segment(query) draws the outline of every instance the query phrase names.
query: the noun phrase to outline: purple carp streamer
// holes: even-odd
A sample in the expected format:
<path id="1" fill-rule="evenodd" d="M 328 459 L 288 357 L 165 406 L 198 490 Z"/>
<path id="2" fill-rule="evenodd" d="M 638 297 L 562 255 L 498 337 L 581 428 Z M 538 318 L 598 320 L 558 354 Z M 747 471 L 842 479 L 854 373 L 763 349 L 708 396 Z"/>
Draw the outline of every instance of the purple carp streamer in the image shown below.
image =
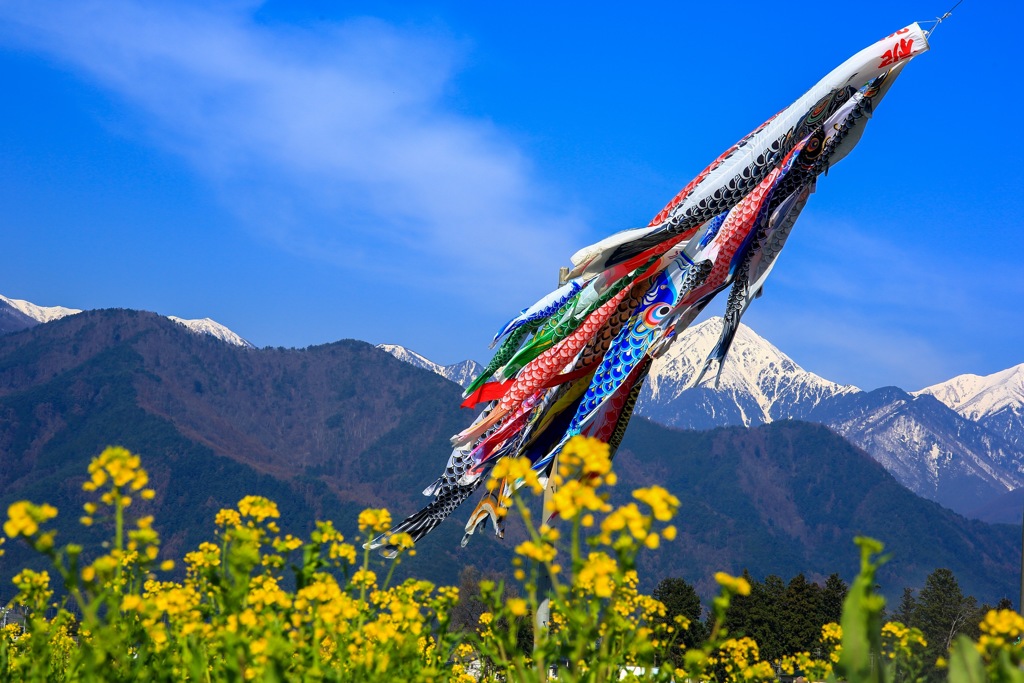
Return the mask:
<path id="1" fill-rule="evenodd" d="M 417 542 L 475 492 L 493 465 L 503 457 L 527 457 L 543 477 L 568 439 L 582 433 L 618 447 L 650 365 L 720 292 L 729 289 L 721 337 L 704 364 L 697 383 L 717 365 L 716 383 L 742 316 L 760 293 L 819 177 L 854 148 L 875 108 L 911 58 L 928 50 L 928 34 L 915 22 L 860 51 L 826 76 L 801 97 L 720 155 L 664 207 L 646 227 L 622 231 L 575 253 L 561 287 L 519 313 L 496 333 L 492 345 L 502 342 L 489 365 L 466 390 L 464 407 L 484 406 L 473 424 L 452 438 L 453 449 L 443 474 L 423 491 L 432 502 L 369 544 L 390 556 L 394 551 L 389 539 L 396 533 L 409 533 Z M 497 535 L 503 536 L 501 497 L 487 492 L 471 514 L 462 543 L 490 519 Z M 518 483 L 504 481 L 503 490 Z"/>

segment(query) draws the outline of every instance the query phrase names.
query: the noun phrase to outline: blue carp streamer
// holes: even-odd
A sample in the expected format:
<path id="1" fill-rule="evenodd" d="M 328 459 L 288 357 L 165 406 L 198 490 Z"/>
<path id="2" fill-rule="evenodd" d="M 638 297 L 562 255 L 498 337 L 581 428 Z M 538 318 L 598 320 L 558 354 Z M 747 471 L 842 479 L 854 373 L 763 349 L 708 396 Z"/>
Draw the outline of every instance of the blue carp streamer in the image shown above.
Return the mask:
<path id="1" fill-rule="evenodd" d="M 617 448 L 653 358 L 659 356 L 718 294 L 729 289 L 721 335 L 698 376 L 698 384 L 717 363 L 718 379 L 742 317 L 760 293 L 820 176 L 849 153 L 861 137 L 872 113 L 910 59 L 928 50 L 927 33 L 914 23 L 857 52 L 790 105 L 725 151 L 678 193 L 646 227 L 624 230 L 578 251 L 563 274 L 563 285 L 516 315 L 495 334 L 492 345 L 502 342 L 491 362 L 466 390 L 464 407 L 483 406 L 474 423 L 451 439 L 454 447 L 442 475 L 425 489 L 429 504 L 368 544 L 388 554 L 395 550 L 389 540 L 395 533 L 408 533 L 417 541 L 446 518 L 475 492 L 494 463 L 505 457 L 528 457 L 539 474 L 546 477 L 557 453 L 571 436 L 582 434 L 600 439 Z M 471 513 L 463 543 L 489 519 L 501 536 L 502 504 L 508 497 L 489 491 Z"/>

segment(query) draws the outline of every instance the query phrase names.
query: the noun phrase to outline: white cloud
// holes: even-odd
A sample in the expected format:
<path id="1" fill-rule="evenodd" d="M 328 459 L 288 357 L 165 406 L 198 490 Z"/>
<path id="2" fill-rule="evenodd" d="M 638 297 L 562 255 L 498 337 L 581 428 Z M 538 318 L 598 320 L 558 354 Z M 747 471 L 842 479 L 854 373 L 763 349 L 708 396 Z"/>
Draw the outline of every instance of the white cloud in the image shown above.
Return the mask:
<path id="1" fill-rule="evenodd" d="M 472 282 L 535 278 L 553 282 L 555 267 L 579 246 L 584 231 L 581 220 L 550 197 L 523 154 L 493 125 L 446 109 L 445 98 L 460 56 L 459 43 L 436 32 L 401 29 L 367 18 L 303 29 L 259 22 L 251 5 L 166 4 L 125 0 L 83 1 L 60 3 L 13 2 L 0 5 L 0 40 L 45 54 L 117 95 L 136 116 L 140 132 L 149 140 L 184 157 L 216 187 L 226 204 L 264 237 L 296 253 L 379 275 L 401 271 L 431 286 L 465 289 Z"/>
<path id="2" fill-rule="evenodd" d="M 984 352 L 992 347 L 992 339 L 1019 336 L 1021 316 L 1019 310 L 1008 310 L 1003 292 L 1023 292 L 1017 268 L 1010 260 L 973 248 L 970 243 L 950 243 L 937 240 L 920 241 L 921 226 L 870 225 L 870 229 L 852 221 L 811 214 L 803 216 L 765 289 L 765 300 L 754 305 L 746 321 L 808 369 L 836 381 L 853 383 L 868 389 L 892 383 L 912 391 L 968 370 L 988 374 L 1016 362 L 1015 357 Z"/>
<path id="3" fill-rule="evenodd" d="M 886 324 L 882 324 L 859 309 L 797 306 L 773 302 L 751 312 L 749 324 L 806 369 L 836 382 L 854 384 L 866 390 L 893 384 L 907 390 L 914 390 L 957 374 L 963 366 L 963 359 L 945 349 L 932 338 L 915 330 Z"/>

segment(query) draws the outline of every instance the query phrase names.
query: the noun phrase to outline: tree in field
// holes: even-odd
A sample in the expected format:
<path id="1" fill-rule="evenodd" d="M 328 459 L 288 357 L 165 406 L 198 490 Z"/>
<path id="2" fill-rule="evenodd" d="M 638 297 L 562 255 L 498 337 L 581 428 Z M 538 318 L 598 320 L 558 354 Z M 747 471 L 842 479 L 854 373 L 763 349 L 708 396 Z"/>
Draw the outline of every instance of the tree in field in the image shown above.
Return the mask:
<path id="1" fill-rule="evenodd" d="M 772 661 L 786 654 L 785 628 L 782 616 L 782 608 L 787 586 L 783 579 L 775 575 L 768 575 L 763 582 L 751 581 L 751 594 L 744 599 L 745 607 L 738 616 L 742 619 L 737 619 L 730 625 L 733 616 L 730 609 L 726 622 L 731 635 L 747 635 L 758 642 L 762 659 Z"/>
<path id="2" fill-rule="evenodd" d="M 940 567 L 927 577 L 925 586 L 921 590 L 914 615 L 921 629 L 930 643 L 935 642 L 941 653 L 947 652 L 957 634 L 973 629 L 972 619 L 978 611 L 977 602 L 972 596 L 964 596 L 955 576 L 951 570 Z"/>
<path id="3" fill-rule="evenodd" d="M 829 623 L 840 623 L 843 604 L 848 592 L 848 586 L 837 573 L 833 573 L 827 579 L 821 593 L 821 609 L 819 619 L 822 625 Z"/>
<path id="4" fill-rule="evenodd" d="M 480 582 L 484 577 L 478 568 L 472 565 L 468 565 L 461 570 L 459 576 L 459 599 L 452 609 L 451 614 L 451 627 L 459 631 L 472 632 L 478 629 L 480 616 L 489 609 L 481 599 Z"/>
<path id="5" fill-rule="evenodd" d="M 899 604 L 893 615 L 893 620 L 902 623 L 906 626 L 913 627 L 917 626 L 915 611 L 917 606 L 917 602 L 914 595 L 914 590 L 909 587 L 905 587 Z"/>
<path id="6" fill-rule="evenodd" d="M 836 573 L 827 578 L 824 588 L 816 583 L 809 582 L 803 574 L 799 574 L 786 583 L 778 576 L 770 575 L 762 582 L 754 581 L 747 571 L 743 574 L 751 586 L 751 595 L 734 597 L 725 624 L 731 635 L 753 637 L 759 644 L 761 657 L 769 661 L 801 652 L 824 652 L 820 641 L 822 626 L 827 623 L 839 623 L 848 587 Z"/>
<path id="7" fill-rule="evenodd" d="M 690 649 L 698 646 L 706 637 L 705 623 L 701 620 L 703 609 L 700 600 L 693 586 L 680 578 L 669 577 L 662 580 L 652 593 L 652 597 L 664 604 L 667 610 L 663 622 L 674 625 L 677 616 L 685 617 L 689 622 L 689 629 L 680 633 L 671 650 L 666 654 L 675 667 L 681 667 L 683 658 L 680 646 Z"/>
<path id="8" fill-rule="evenodd" d="M 822 609 L 822 588 L 815 583 L 808 582 L 802 573 L 791 579 L 783 595 L 780 612 L 782 627 L 782 654 L 789 654 L 799 652 L 811 652 L 820 637 L 822 624 L 820 620 Z"/>
<path id="9" fill-rule="evenodd" d="M 976 632 L 978 621 L 978 602 L 971 596 L 964 596 L 955 576 L 951 570 L 944 568 L 934 570 L 927 578 L 925 585 L 921 590 L 913 614 L 915 624 L 923 633 L 928 644 L 926 660 L 933 663 L 938 657 L 947 657 L 949 649 L 957 635 L 963 633 L 970 636 Z M 932 670 L 930 678 L 937 680 L 941 678 L 938 672 Z"/>
<path id="10" fill-rule="evenodd" d="M 750 613 L 754 600 L 754 587 L 758 585 L 748 570 L 744 569 L 742 577 L 751 587 L 751 594 L 746 596 L 738 595 L 733 597 L 724 625 L 731 635 L 737 636 L 746 635 L 750 619 Z M 706 630 L 710 631 L 710 623 L 706 623 Z"/>

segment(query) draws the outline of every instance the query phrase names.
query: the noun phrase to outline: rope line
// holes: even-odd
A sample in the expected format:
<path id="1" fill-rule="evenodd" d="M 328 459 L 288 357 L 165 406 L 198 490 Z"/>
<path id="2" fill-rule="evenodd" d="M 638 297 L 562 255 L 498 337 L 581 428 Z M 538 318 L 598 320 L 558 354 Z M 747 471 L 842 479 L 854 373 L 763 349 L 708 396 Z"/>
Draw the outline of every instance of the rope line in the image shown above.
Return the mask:
<path id="1" fill-rule="evenodd" d="M 926 36 L 930 39 L 933 33 L 944 20 L 950 17 L 952 13 L 964 0 L 958 0 L 947 12 L 933 20 L 929 20 L 917 22 L 921 24 L 934 24 L 931 29 L 925 32 Z"/>

